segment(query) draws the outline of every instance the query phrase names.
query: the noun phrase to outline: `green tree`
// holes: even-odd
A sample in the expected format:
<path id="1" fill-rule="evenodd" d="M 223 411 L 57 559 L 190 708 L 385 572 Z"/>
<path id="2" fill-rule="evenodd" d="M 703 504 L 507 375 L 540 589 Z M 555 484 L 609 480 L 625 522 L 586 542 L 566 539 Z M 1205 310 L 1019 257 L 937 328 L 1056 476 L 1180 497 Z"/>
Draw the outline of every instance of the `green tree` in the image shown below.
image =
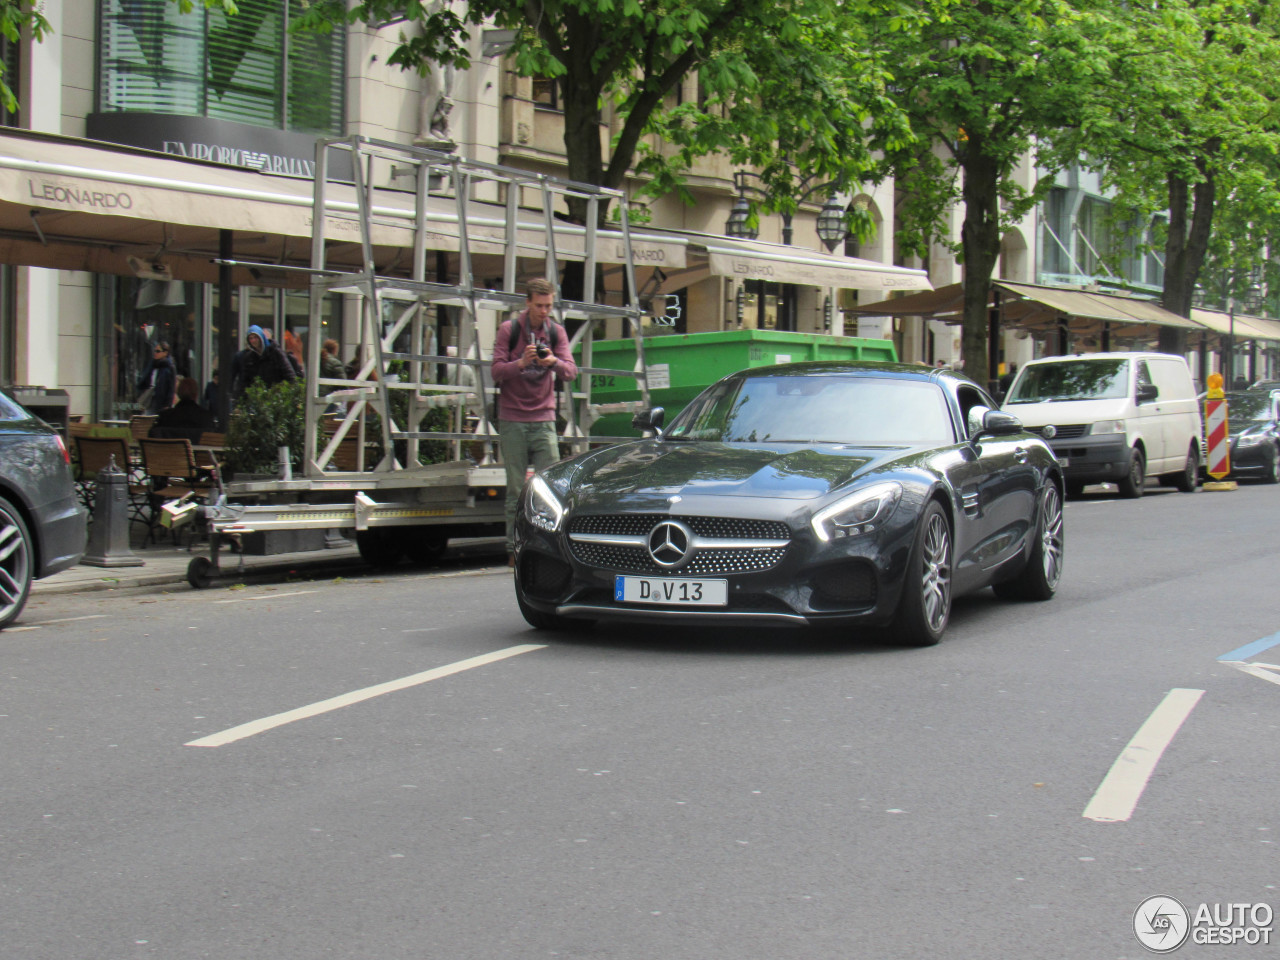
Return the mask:
<path id="1" fill-rule="evenodd" d="M 1123 6 L 1124 56 L 1118 59 L 1109 83 L 1095 88 L 1078 129 L 1059 138 L 1062 146 L 1087 156 L 1103 173 L 1118 202 L 1135 221 L 1146 222 L 1162 211 L 1169 218 L 1160 238 L 1165 266 L 1163 305 L 1186 317 L 1206 263 L 1214 274 L 1204 286 L 1239 298 L 1238 279 L 1255 271 L 1280 210 L 1276 162 L 1280 149 L 1280 85 L 1274 69 L 1280 54 L 1277 11 L 1271 0 L 1167 0 L 1161 3 Z M 1181 352 L 1181 332 L 1163 331 L 1161 348 Z M 1235 211 L 1224 222 L 1218 213 L 1225 199 Z"/>
<path id="2" fill-rule="evenodd" d="M 979 382 L 988 380 L 988 307 L 991 279 L 1005 231 L 1022 219 L 1047 193 L 1058 158 L 1042 149 L 1046 136 L 1078 122 L 1079 106 L 1092 86 L 1109 76 L 1118 51 L 1112 47 L 1111 5 L 1102 0 L 981 0 L 961 2 L 931 0 L 926 21 L 917 33 L 874 23 L 872 37 L 883 61 L 894 64 L 893 88 L 900 106 L 909 114 L 914 137 L 896 144 L 872 137 L 872 145 L 884 152 L 883 173 L 896 176 L 900 190 L 898 241 L 901 250 L 927 257 L 932 242 L 949 244 L 963 265 L 964 293 L 962 345 L 966 373 Z M 1015 173 L 1029 157 L 1038 157 L 1043 175 L 1029 190 L 1020 185 Z M 950 243 L 946 217 L 959 201 L 963 216 L 959 243 Z"/>
<path id="3" fill-rule="evenodd" d="M 895 29 L 908 29 L 922 13 L 916 5 L 888 0 L 863 0 L 835 5 L 816 0 L 686 0 L 675 5 L 661 0 L 474 0 L 461 12 L 444 2 L 425 4 L 411 0 L 363 0 L 347 11 L 345 0 L 315 0 L 300 27 L 326 31 L 345 19 L 401 26 L 401 42 L 390 61 L 425 74 L 433 62 L 447 62 L 464 69 L 469 63 L 463 44 L 480 22 L 518 31 L 512 57 L 520 75 L 555 78 L 562 96 L 568 177 L 583 183 L 621 189 L 637 171 L 645 178 L 640 192 L 658 195 L 683 190 L 683 173 L 697 157 L 717 152 L 763 167 L 770 193 L 781 208 L 792 202 L 799 180 L 807 176 L 855 182 L 873 166 L 863 128 L 872 124 L 890 141 L 911 135 L 887 91 L 886 73 L 867 52 L 865 23 L 881 19 Z M 672 104 L 677 86 L 694 72 L 701 82 L 697 103 Z M 622 128 L 605 147 L 600 136 L 610 106 L 617 111 Z M 582 205 L 570 212 L 581 220 Z"/>

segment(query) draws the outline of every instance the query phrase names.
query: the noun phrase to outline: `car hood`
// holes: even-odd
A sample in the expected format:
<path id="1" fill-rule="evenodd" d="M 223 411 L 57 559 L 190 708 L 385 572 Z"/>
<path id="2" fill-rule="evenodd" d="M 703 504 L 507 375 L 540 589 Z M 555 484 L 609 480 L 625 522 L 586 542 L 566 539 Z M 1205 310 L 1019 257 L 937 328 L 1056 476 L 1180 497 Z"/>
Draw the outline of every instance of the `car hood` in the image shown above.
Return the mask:
<path id="1" fill-rule="evenodd" d="M 1040 427 L 1051 424 L 1089 424 L 1104 420 L 1124 418 L 1127 405 L 1126 398 L 1106 398 L 1102 399 L 1063 401 L 1039 401 L 1026 403 L 1008 402 L 1001 406 L 1002 411 L 1014 415 L 1027 427 Z"/>
<path id="2" fill-rule="evenodd" d="M 747 497 L 798 500 L 815 499 L 911 451 L 908 447 L 874 448 L 837 446 L 803 447 L 792 444 L 730 444 L 647 440 L 601 450 L 578 459 L 571 483 L 576 506 L 583 508 L 617 505 L 619 500 L 667 502 L 671 496 L 692 497 Z"/>

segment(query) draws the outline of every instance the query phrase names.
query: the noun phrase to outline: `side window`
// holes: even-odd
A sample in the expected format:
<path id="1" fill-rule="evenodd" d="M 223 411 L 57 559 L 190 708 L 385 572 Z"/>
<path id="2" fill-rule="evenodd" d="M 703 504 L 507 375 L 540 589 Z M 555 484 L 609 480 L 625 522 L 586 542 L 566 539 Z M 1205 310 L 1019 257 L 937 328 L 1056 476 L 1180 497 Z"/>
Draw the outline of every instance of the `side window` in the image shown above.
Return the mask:
<path id="1" fill-rule="evenodd" d="M 1152 378 L 1146 361 L 1138 361 L 1136 365 L 1136 387 L 1135 396 L 1145 386 L 1157 386 Z"/>

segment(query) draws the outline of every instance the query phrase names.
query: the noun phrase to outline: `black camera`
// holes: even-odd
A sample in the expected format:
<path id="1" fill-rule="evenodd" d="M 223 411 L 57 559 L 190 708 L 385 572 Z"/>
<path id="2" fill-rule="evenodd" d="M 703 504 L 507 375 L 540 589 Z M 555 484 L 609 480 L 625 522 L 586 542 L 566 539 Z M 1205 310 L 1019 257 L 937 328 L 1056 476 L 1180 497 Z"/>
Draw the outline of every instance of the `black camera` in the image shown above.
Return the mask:
<path id="1" fill-rule="evenodd" d="M 540 342 L 536 344 L 536 354 L 539 359 L 543 359 L 550 355 L 551 350 L 548 344 Z"/>

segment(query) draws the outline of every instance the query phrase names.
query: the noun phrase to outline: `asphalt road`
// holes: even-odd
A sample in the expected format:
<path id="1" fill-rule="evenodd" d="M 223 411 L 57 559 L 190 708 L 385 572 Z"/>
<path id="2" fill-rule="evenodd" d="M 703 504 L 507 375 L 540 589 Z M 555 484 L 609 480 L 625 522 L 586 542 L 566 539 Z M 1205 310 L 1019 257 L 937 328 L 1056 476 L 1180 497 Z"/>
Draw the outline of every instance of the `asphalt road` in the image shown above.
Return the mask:
<path id="1" fill-rule="evenodd" d="M 52 596 L 25 614 L 22 631 L 0 634 L 0 959 L 122 958 L 528 960 L 532 958 L 1111 958 L 1151 956 L 1134 934 L 1134 910 L 1155 894 L 1187 904 L 1280 903 L 1280 817 L 1275 797 L 1280 705 L 1280 647 L 1218 659 L 1280 630 L 1280 487 L 1246 486 L 1233 494 L 1153 492 L 1138 502 L 1096 496 L 1067 503 L 1067 570 L 1059 596 L 1047 604 L 1004 604 L 987 592 L 959 603 L 947 638 L 933 650 L 900 649 L 877 637 L 610 628 L 579 636 L 534 632 L 519 618 L 506 572 L 482 568 L 204 591 Z M 1263 957 L 1276 947 L 1186 944 L 1177 957 Z"/>

